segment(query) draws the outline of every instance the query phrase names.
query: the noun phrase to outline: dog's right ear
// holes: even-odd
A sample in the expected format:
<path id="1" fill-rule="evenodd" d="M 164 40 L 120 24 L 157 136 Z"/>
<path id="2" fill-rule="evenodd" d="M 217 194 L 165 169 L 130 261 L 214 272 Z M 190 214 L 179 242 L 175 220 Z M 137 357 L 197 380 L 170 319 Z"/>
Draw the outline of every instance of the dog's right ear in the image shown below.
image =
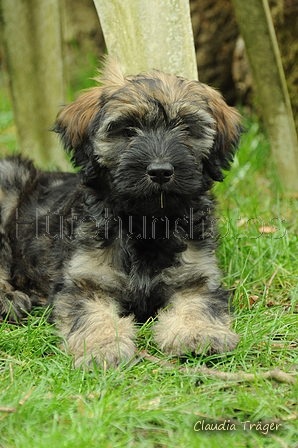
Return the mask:
<path id="1" fill-rule="evenodd" d="M 99 167 L 95 160 L 93 151 L 92 138 L 96 128 L 94 121 L 97 114 L 101 110 L 100 100 L 102 87 L 94 87 L 84 93 L 76 100 L 72 103 L 63 107 L 60 111 L 52 128 L 52 130 L 60 135 L 62 142 L 67 153 L 72 155 L 71 160 L 75 167 L 81 167 L 81 175 L 88 178 L 96 176 L 96 171 Z"/>
<path id="2" fill-rule="evenodd" d="M 111 58 L 106 58 L 103 72 L 94 79 L 102 85 L 94 87 L 86 91 L 82 94 L 72 103 L 63 107 L 59 113 L 53 126 L 52 130 L 60 135 L 62 142 L 67 153 L 71 155 L 71 161 L 75 167 L 81 167 L 80 172 L 84 182 L 90 185 L 96 183 L 102 170 L 94 154 L 93 139 L 99 126 L 100 116 L 100 111 L 111 94 L 124 85 L 126 81 L 122 74 L 121 68 L 118 61 Z"/>

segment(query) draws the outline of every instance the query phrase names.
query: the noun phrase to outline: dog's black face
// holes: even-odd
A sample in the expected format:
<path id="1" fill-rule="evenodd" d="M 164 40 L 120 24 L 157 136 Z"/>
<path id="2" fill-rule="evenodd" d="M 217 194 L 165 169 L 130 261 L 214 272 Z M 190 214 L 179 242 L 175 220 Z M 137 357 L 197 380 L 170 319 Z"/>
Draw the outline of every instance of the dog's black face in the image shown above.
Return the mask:
<path id="1" fill-rule="evenodd" d="M 190 207 L 192 200 L 198 197 L 204 188 L 204 180 L 202 174 L 202 162 L 191 154 L 188 147 L 186 132 L 175 129 L 161 127 L 154 131 L 138 128 L 137 135 L 130 137 L 124 141 L 122 155 L 118 164 L 111 169 L 112 188 L 118 200 L 119 206 L 124 212 L 137 215 L 176 216 L 184 212 L 185 208 Z"/>
<path id="2" fill-rule="evenodd" d="M 223 180 L 222 168 L 228 168 L 240 136 L 241 128 L 238 112 L 226 105 L 219 93 L 203 84 L 155 71 L 149 75 L 139 75 L 123 79 L 113 66 L 106 76 L 105 86 L 92 89 L 72 104 L 63 109 L 59 115 L 54 129 L 61 134 L 66 148 L 73 151 L 72 160 L 76 166 L 81 166 L 81 174 L 86 184 L 103 191 L 105 196 L 113 197 L 117 211 L 132 215 L 176 216 L 182 214 L 196 203 L 197 199 L 210 189 L 213 180 Z"/>

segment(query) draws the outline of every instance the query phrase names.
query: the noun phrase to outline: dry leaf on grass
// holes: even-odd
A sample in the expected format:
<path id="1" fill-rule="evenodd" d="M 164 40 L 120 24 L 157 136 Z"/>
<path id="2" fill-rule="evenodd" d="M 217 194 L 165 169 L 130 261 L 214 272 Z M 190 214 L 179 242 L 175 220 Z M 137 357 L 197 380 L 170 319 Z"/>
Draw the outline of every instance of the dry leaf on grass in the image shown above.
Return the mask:
<path id="1" fill-rule="evenodd" d="M 260 226 L 258 229 L 259 232 L 265 234 L 272 234 L 276 232 L 276 228 L 272 226 Z"/>

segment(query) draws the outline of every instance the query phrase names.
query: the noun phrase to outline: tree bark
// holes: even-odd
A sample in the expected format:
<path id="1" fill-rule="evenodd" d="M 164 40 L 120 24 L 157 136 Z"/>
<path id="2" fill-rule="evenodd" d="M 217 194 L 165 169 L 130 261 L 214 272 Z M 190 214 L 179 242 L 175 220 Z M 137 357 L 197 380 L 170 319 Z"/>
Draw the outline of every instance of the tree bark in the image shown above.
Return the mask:
<path id="1" fill-rule="evenodd" d="M 298 132 L 298 73 L 297 69 L 298 61 L 298 35 L 297 31 L 298 15 L 298 0 L 270 0 L 269 4 L 272 16 L 278 43 L 280 50 L 290 98 L 296 127 L 296 132 Z"/>
<path id="2" fill-rule="evenodd" d="M 47 168 L 54 164 L 62 169 L 69 169 L 69 164 L 60 146 L 57 137 L 48 130 L 54 121 L 59 108 L 65 99 L 63 56 L 62 51 L 59 0 L 1 0 L 1 5 L 3 25 L 3 35 L 5 46 L 5 56 L 9 77 L 13 111 L 17 128 L 17 137 L 19 150 L 24 155 L 34 160 L 37 165 Z"/>
<path id="3" fill-rule="evenodd" d="M 134 74 L 150 69 L 159 69 L 172 74 L 183 76 L 190 79 L 197 79 L 197 70 L 189 6 L 189 0 L 140 0 L 136 1 L 128 0 L 94 0 L 101 24 L 109 54 L 118 58 L 123 68 L 125 75 Z"/>
<path id="4" fill-rule="evenodd" d="M 200 81 L 219 89 L 229 104 L 235 104 L 236 100 L 236 91 L 232 75 L 232 67 L 235 45 L 239 32 L 232 5 L 230 0 L 190 0 L 191 19 L 193 28 L 197 65 L 199 69 Z"/>
<path id="5" fill-rule="evenodd" d="M 298 147 L 296 130 L 286 83 L 273 24 L 267 0 L 252 0 L 245 2 L 241 0 L 232 0 L 239 27 L 244 40 L 254 79 L 259 102 L 271 144 L 273 156 L 281 179 L 286 188 L 292 190 L 298 190 Z"/>

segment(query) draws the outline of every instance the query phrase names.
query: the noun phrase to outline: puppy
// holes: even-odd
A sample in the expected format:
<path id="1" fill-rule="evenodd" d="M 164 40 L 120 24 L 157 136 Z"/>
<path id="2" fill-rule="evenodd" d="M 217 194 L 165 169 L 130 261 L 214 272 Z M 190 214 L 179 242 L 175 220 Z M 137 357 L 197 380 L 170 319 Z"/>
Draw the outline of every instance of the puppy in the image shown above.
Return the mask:
<path id="1" fill-rule="evenodd" d="M 234 350 L 239 338 L 230 330 L 229 292 L 220 287 L 220 273 L 215 256 L 216 242 L 213 225 L 214 201 L 210 192 L 213 182 L 224 180 L 223 169 L 228 169 L 241 134 L 241 122 L 238 112 L 226 104 L 219 93 L 206 85 L 157 71 L 124 78 L 117 63 L 110 61 L 99 80 L 101 85 L 83 93 L 77 100 L 60 111 L 53 128 L 60 136 L 67 152 L 71 154 L 74 166 L 80 168 L 79 174 L 47 173 L 35 169 L 32 163 L 19 157 L 0 160 L 0 314 L 14 320 L 30 310 L 32 305 L 51 304 L 51 317 L 66 340 L 70 351 L 75 355 L 75 365 L 107 362 L 112 368 L 132 358 L 136 352 L 136 322 L 145 322 L 148 318 L 157 316 L 153 332 L 156 343 L 167 353 L 178 356 L 187 353 L 201 353 L 204 349 L 217 353 Z"/>

